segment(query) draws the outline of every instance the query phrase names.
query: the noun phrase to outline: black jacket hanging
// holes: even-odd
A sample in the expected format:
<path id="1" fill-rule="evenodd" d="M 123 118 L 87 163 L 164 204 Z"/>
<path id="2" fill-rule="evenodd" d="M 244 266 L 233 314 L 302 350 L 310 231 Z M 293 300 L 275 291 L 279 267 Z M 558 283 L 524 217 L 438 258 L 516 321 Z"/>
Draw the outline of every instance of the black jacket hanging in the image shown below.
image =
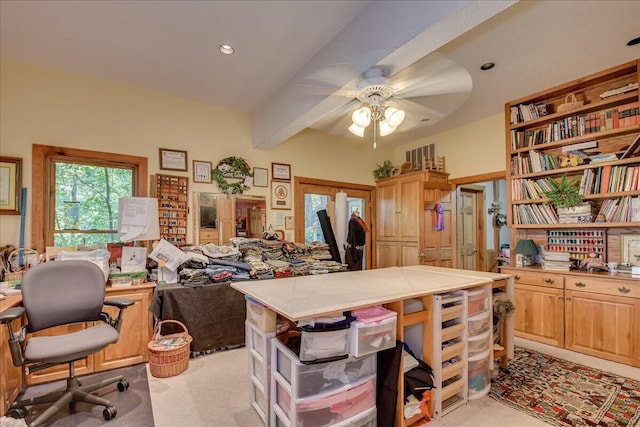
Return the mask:
<path id="1" fill-rule="evenodd" d="M 348 224 L 347 242 L 345 246 L 345 262 L 347 263 L 349 270 L 362 270 L 362 261 L 366 238 L 366 225 L 363 226 L 364 223 L 357 215 L 353 214 Z"/>

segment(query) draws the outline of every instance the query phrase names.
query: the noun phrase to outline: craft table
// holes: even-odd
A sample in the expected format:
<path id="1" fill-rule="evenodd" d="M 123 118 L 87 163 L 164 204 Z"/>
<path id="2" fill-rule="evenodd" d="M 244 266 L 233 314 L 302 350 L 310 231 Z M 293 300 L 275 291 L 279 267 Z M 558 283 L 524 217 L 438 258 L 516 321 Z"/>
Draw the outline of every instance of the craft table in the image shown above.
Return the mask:
<path id="1" fill-rule="evenodd" d="M 481 272 L 428 266 L 409 266 L 378 269 L 286 278 L 270 281 L 231 283 L 233 288 L 257 300 L 287 319 L 294 321 L 327 315 L 369 306 L 383 304 L 398 313 L 397 339 L 404 340 L 404 327 L 422 322 L 424 334 L 423 339 L 423 358 L 427 363 L 432 364 L 433 347 L 432 296 L 438 294 L 485 285 L 504 288 L 508 296 L 513 299 L 513 277 L 506 274 Z M 507 343 L 502 364 L 506 364 L 506 358 L 513 358 L 513 327 L 511 321 L 505 329 Z M 404 301 L 410 299 L 419 299 L 425 309 L 419 312 L 404 315 Z M 405 420 L 402 415 L 402 400 L 398 399 L 397 426 L 408 425 L 416 420 Z M 403 377 L 400 376 L 398 389 L 403 390 Z"/>

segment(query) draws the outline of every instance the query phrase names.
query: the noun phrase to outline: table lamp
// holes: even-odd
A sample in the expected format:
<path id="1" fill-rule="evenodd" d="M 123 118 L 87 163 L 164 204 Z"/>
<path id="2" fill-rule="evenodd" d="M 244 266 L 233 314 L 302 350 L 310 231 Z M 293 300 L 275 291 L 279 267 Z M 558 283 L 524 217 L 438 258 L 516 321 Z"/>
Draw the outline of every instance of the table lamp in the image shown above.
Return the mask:
<path id="1" fill-rule="evenodd" d="M 534 241 L 530 239 L 522 239 L 518 241 L 518 242 L 514 252 L 523 256 L 523 266 L 529 266 L 533 264 L 531 256 L 539 253 L 538 248 Z"/>

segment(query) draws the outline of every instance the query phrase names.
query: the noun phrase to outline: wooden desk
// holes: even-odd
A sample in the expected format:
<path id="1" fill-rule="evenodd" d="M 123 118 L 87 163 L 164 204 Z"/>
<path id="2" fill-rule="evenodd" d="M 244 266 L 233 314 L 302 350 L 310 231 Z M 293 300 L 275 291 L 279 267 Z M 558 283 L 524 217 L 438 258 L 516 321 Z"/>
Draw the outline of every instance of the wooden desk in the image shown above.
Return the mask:
<path id="1" fill-rule="evenodd" d="M 511 276 L 504 274 L 479 272 L 427 266 L 409 266 L 299 277 L 283 278 L 276 281 L 242 282 L 231 283 L 232 287 L 264 304 L 282 316 L 294 321 L 375 305 L 383 304 L 398 313 L 398 339 L 404 339 L 404 327 L 423 322 L 423 360 L 432 365 L 433 357 L 433 340 L 432 297 L 436 294 L 486 285 L 505 287 L 509 296 L 513 295 L 513 280 Z M 424 311 L 404 315 L 404 301 L 410 299 L 422 300 Z M 396 424 L 401 427 L 417 421 L 420 417 L 408 420 L 403 418 L 403 400 L 399 397 L 396 412 Z M 506 357 L 513 357 L 512 323 L 507 328 Z M 404 390 L 404 380 L 402 374 L 399 378 L 398 390 Z"/>
<path id="2" fill-rule="evenodd" d="M 75 372 L 78 376 L 148 362 L 147 346 L 151 336 L 151 315 L 148 311 L 152 293 L 155 283 L 150 282 L 135 286 L 113 288 L 107 285 L 105 298 L 126 298 L 134 301 L 134 305 L 127 308 L 124 312 L 119 341 L 82 361 L 76 362 L 76 368 Z M 8 344 L 8 333 L 5 325 L 1 325 L 0 332 L 0 415 L 4 414 L 24 385 L 30 385 L 62 379 L 68 377 L 68 370 L 67 365 L 61 365 L 26 375 L 21 368 L 13 365 Z M 23 297 L 19 294 L 10 296 L 0 301 L 0 311 L 13 307 L 21 305 Z M 50 335 L 67 331 L 66 325 L 35 333 Z M 115 314 L 118 310 L 114 307 L 104 307 L 111 314 Z M 84 325 L 70 326 L 70 328 L 82 328 Z M 14 323 L 14 330 L 19 326 Z"/>

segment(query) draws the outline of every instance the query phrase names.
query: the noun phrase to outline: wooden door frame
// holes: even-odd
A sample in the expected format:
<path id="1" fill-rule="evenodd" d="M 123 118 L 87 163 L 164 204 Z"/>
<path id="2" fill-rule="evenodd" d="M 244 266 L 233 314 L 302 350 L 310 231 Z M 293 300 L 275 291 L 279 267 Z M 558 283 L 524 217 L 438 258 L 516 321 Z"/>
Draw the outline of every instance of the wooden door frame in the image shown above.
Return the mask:
<path id="1" fill-rule="evenodd" d="M 296 176 L 294 181 L 294 240 L 298 242 L 304 242 L 304 194 L 302 190 L 302 185 L 311 185 L 334 188 L 338 190 L 355 190 L 368 192 L 369 196 L 369 211 L 365 218 L 370 230 L 366 234 L 366 246 L 369 250 L 365 251 L 365 269 L 369 269 L 373 268 L 373 262 L 375 255 L 374 240 L 373 235 L 375 228 L 376 208 L 376 199 L 375 186 L 360 184 Z M 302 220 L 295 220 L 296 218 L 300 218 Z"/>

